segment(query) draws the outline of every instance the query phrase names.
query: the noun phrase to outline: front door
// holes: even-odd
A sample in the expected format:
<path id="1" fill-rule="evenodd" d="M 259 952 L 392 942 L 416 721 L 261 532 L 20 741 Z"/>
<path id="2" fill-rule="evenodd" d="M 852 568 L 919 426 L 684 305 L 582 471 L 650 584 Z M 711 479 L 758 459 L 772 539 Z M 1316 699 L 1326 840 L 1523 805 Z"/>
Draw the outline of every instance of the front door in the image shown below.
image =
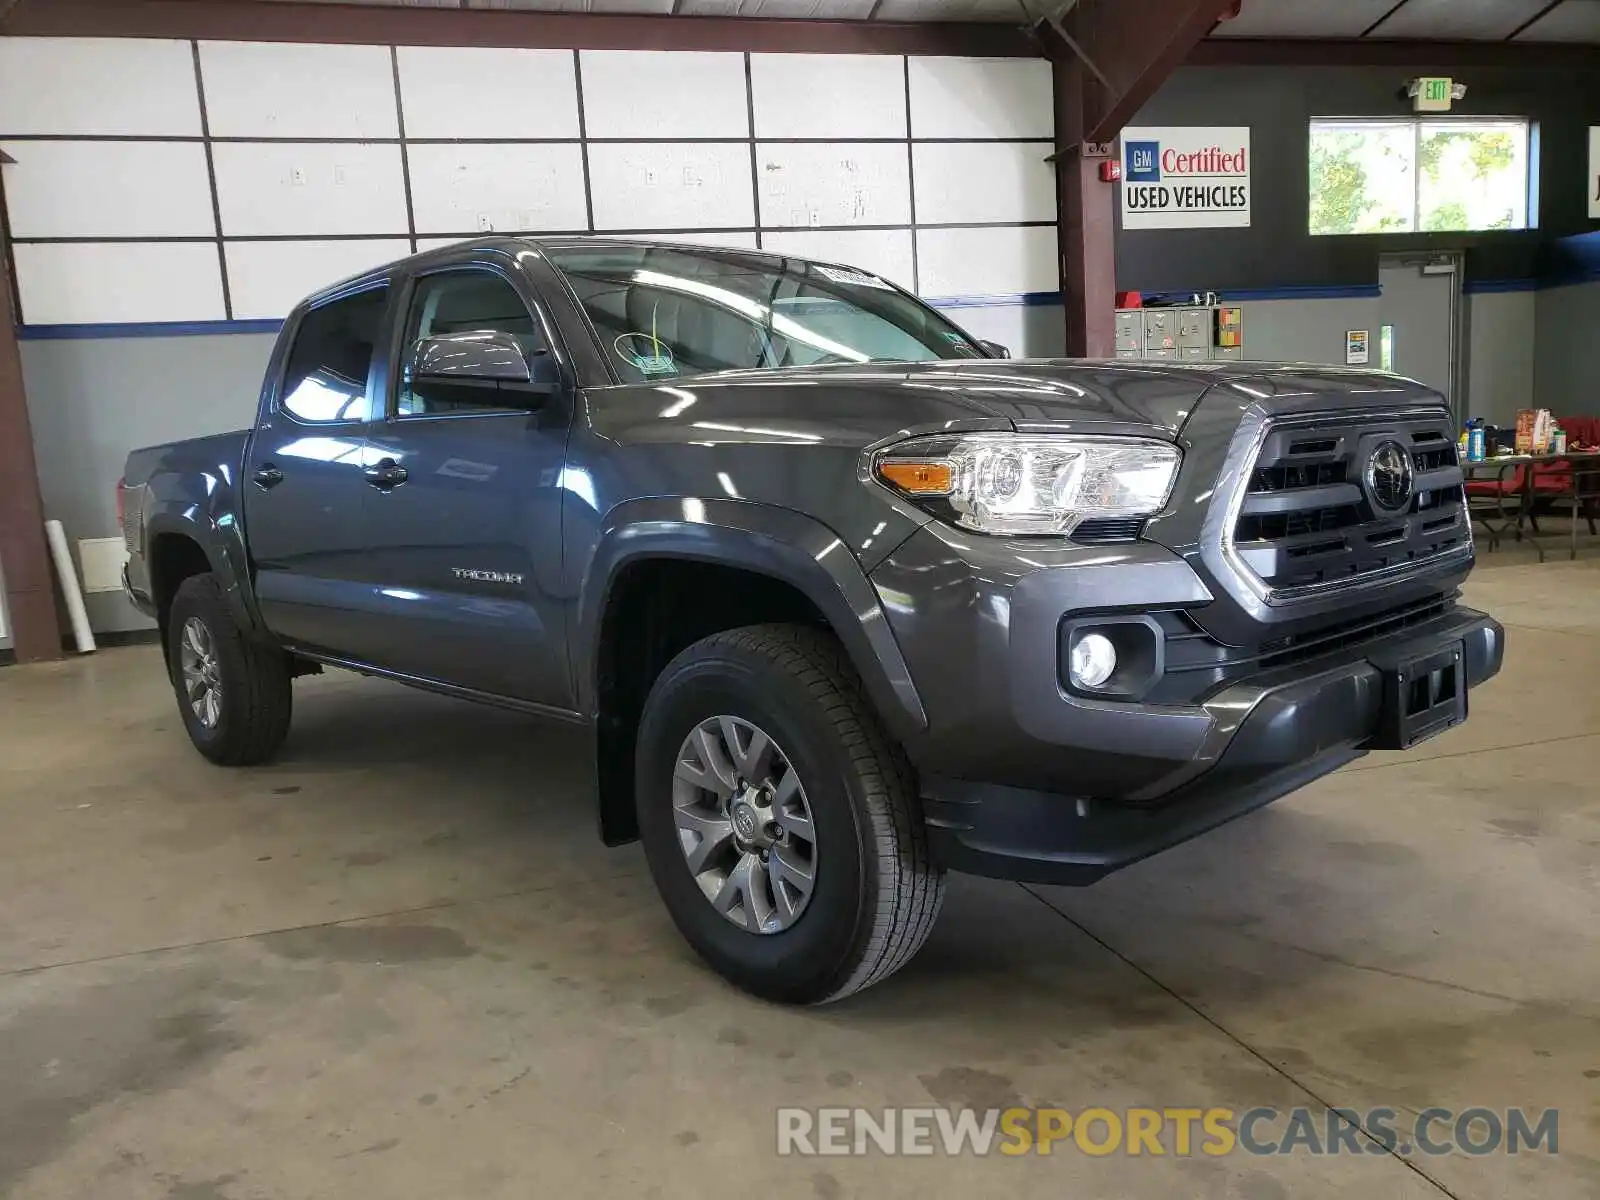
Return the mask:
<path id="1" fill-rule="evenodd" d="M 1379 351 L 1374 363 L 1417 380 L 1438 391 L 1454 406 L 1458 348 L 1457 319 L 1460 290 L 1459 262 L 1451 256 L 1436 260 L 1385 259 L 1380 262 Z M 1381 362 L 1386 353 L 1389 361 Z"/>
<path id="2" fill-rule="evenodd" d="M 399 369 L 388 386 L 386 419 L 373 425 L 368 454 L 392 482 L 371 485 L 365 512 L 365 540 L 381 585 L 375 598 L 393 632 L 379 665 L 406 674 L 564 710 L 572 706 L 564 611 L 560 601 L 560 479 L 572 406 L 569 394 L 535 396 L 433 380 L 413 380 L 407 366 L 420 340 L 437 335 L 493 331 L 513 334 L 527 359 L 549 350 L 548 327 L 508 277 L 485 266 L 451 268 L 418 278 L 411 291 L 403 327 Z"/>
<path id="3" fill-rule="evenodd" d="M 375 348 L 383 339 L 390 288 L 381 283 L 331 299 L 305 312 L 295 325 L 276 392 L 259 419 L 240 486 L 248 544 L 255 568 L 255 592 L 265 623 L 277 636 L 296 646 L 340 657 L 361 659 L 372 628 L 363 616 L 369 565 L 363 546 L 362 510 L 371 492 L 364 476 L 366 441 L 372 418 L 382 412 L 373 372 Z"/>

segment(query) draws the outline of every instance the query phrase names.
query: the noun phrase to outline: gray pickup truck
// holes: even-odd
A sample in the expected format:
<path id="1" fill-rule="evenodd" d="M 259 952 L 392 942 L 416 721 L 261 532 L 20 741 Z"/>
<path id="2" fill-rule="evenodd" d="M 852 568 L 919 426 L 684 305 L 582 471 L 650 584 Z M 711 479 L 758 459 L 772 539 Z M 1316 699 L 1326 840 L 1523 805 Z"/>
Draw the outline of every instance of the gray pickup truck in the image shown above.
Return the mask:
<path id="1" fill-rule="evenodd" d="M 1468 690 L 1500 669 L 1503 629 L 1456 598 L 1475 556 L 1449 410 L 1435 393 L 1394 375 L 1299 366 L 1015 361 L 870 272 L 769 254 L 612 240 L 491 238 L 416 256 L 325 290 L 294 309 L 270 358 L 253 430 L 135 451 L 120 487 L 131 599 L 159 623 L 181 715 L 197 749 L 224 765 L 265 761 L 288 734 L 294 678 L 336 666 L 564 722 L 589 746 L 600 835 L 611 845 L 640 839 L 662 898 L 685 937 L 716 970 L 758 995 L 795 1003 L 834 1000 L 886 977 L 913 956 L 935 922 L 947 869 L 1046 883 L 1084 884 L 1265 804 L 1376 748 L 1404 748 L 1465 718 Z"/>

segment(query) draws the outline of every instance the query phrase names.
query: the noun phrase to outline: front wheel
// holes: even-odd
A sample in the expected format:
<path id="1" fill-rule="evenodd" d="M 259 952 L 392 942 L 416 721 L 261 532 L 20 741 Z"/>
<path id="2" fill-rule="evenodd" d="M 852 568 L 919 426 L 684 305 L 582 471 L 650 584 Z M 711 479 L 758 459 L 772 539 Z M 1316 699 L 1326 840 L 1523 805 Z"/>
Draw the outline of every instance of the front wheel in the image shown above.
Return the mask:
<path id="1" fill-rule="evenodd" d="M 827 633 L 800 626 L 774 625 L 735 629 L 706 638 L 677 655 L 653 685 L 640 725 L 636 767 L 639 830 L 652 875 L 673 920 L 694 949 L 718 972 L 755 995 L 793 1004 L 836 1000 L 879 981 L 909 961 L 930 932 L 943 898 L 943 873 L 931 856 L 916 790 L 903 755 L 883 731 L 841 646 Z"/>
<path id="2" fill-rule="evenodd" d="M 217 576 L 207 573 L 184 579 L 172 602 L 166 628 L 168 666 L 184 725 L 195 747 L 207 758 L 222 765 L 254 765 L 275 755 L 287 735 L 292 715 L 292 680 L 289 657 L 276 647 L 250 640 L 238 627 L 228 609 Z"/>

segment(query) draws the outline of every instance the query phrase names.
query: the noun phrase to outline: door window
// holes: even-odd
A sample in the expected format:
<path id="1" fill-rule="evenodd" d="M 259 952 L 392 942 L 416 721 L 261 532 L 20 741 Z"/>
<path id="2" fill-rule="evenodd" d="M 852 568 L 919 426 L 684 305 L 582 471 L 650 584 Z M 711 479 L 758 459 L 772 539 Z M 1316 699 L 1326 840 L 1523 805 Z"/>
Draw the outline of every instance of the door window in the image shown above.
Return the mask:
<path id="1" fill-rule="evenodd" d="M 397 412 L 400 417 L 481 412 L 527 411 L 507 406 L 507 397 L 496 389 L 438 379 L 412 379 L 409 365 L 422 339 L 434 336 L 492 331 L 512 335 L 527 362 L 550 347 L 540 325 L 512 285 L 499 275 L 481 269 L 433 274 L 418 281 L 408 314 L 401 375 L 397 390 Z"/>
<path id="2" fill-rule="evenodd" d="M 295 334 L 280 394 L 279 408 L 299 421 L 316 423 L 365 422 L 374 419 L 368 385 L 370 367 L 386 310 L 388 291 L 386 285 L 331 301 L 306 312 Z"/>

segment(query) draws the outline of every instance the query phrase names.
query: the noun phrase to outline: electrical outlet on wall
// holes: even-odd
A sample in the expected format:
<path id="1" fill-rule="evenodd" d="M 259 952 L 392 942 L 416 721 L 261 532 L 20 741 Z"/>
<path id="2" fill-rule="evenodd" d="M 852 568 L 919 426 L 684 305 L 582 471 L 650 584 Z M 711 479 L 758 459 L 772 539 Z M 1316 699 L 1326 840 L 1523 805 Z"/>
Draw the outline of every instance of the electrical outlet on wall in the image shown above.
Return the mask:
<path id="1" fill-rule="evenodd" d="M 296 166 L 291 169 L 290 179 L 293 186 L 304 186 L 306 183 L 306 176 L 305 169 L 300 166 Z"/>

